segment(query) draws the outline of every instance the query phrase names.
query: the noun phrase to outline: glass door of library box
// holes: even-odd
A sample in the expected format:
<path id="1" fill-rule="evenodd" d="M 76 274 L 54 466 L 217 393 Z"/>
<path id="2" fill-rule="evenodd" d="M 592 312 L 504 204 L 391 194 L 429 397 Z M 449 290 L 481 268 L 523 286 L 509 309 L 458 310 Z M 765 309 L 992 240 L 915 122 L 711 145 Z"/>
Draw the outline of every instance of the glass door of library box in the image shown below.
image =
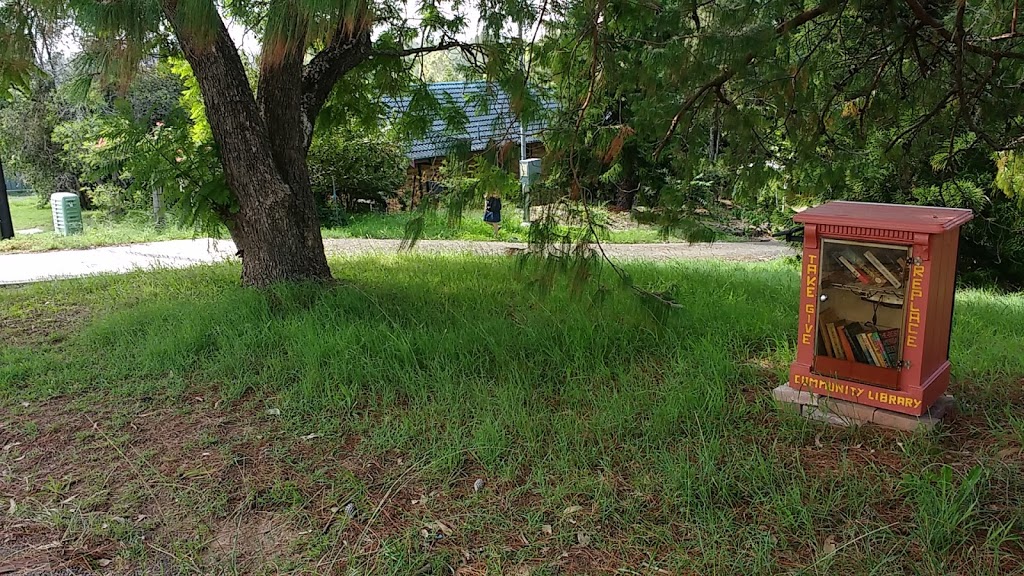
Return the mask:
<path id="1" fill-rule="evenodd" d="M 820 260 L 817 332 L 813 370 L 820 375 L 859 382 L 891 389 L 898 389 L 903 350 L 906 312 L 905 308 L 911 252 L 909 246 L 891 245 L 831 239 L 822 239 Z"/>

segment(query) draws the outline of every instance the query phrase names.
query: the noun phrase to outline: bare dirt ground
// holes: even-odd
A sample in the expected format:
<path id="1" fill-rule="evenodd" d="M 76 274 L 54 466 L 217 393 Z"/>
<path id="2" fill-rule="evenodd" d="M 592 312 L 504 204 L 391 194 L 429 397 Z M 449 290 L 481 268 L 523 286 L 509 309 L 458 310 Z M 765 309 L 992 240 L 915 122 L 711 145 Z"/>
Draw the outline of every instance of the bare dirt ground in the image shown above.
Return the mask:
<path id="1" fill-rule="evenodd" d="M 387 557 L 399 552 L 405 564 L 414 549 L 423 573 L 484 574 L 495 555 L 506 556 L 521 550 L 528 559 L 517 573 L 526 574 L 538 564 L 567 573 L 585 572 L 623 560 L 606 551 L 579 544 L 577 531 L 588 523 L 589 508 L 538 533 L 510 533 L 506 543 L 480 539 L 498 529 L 468 532 L 467 519 L 529 506 L 532 494 L 504 496 L 508 487 L 490 482 L 480 495 L 474 494 L 475 471 L 467 469 L 442 486 L 418 476 L 415 464 L 390 455 L 370 455 L 359 449 L 360 437 L 305 435 L 287 431 L 279 416 L 257 407 L 224 406 L 211 398 L 192 394 L 179 406 L 157 399 L 60 398 L 37 403 L 25 402 L 0 418 L 0 575 L 162 574 L 362 574 L 393 573 Z M 477 506 L 496 497 L 488 513 Z"/>

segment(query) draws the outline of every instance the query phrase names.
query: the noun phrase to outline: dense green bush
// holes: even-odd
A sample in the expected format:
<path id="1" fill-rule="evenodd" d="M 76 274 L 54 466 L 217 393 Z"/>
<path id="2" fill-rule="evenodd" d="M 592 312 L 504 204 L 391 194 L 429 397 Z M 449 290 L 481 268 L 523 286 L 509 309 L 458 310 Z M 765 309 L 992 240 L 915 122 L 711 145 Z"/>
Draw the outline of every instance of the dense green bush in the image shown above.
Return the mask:
<path id="1" fill-rule="evenodd" d="M 1024 206 L 997 184 L 997 177 L 1004 182 L 1013 178 L 1014 174 L 998 173 L 1000 165 L 989 153 L 965 139 L 951 154 L 946 150 L 932 154 L 925 148 L 916 146 L 885 152 L 882 146 L 869 147 L 859 161 L 802 170 L 797 178 L 789 178 L 784 170 L 779 172 L 779 177 L 755 193 L 741 199 L 744 218 L 756 222 L 769 222 L 776 229 L 792 226 L 793 207 L 838 200 L 966 208 L 974 211 L 974 219 L 962 230 L 960 248 L 960 270 L 962 280 L 974 284 L 997 284 L 1010 289 L 1024 289 Z"/>
<path id="2" fill-rule="evenodd" d="M 31 90 L 25 94 L 18 94 L 10 101 L 0 106 L 0 151 L 8 171 L 19 174 L 38 196 L 40 205 L 45 205 L 53 192 L 79 192 L 78 169 L 62 152 L 61 145 L 53 139 L 55 128 L 62 122 L 73 119 L 81 113 L 59 90 L 58 86 L 50 78 L 37 78 L 32 81 Z M 88 207 L 88 197 L 83 197 L 83 206 Z"/>
<path id="3" fill-rule="evenodd" d="M 343 218 L 339 216 L 340 211 L 353 212 L 369 207 L 380 209 L 386 208 L 388 199 L 393 198 L 404 182 L 407 159 L 398 143 L 385 137 L 370 137 L 339 128 L 316 136 L 309 152 L 308 161 L 311 182 L 320 210 L 325 225 L 335 225 L 343 223 Z"/>
<path id="4" fill-rule="evenodd" d="M 153 133 L 180 113 L 178 101 L 183 88 L 183 81 L 164 67 L 141 69 L 124 92 L 77 81 L 72 78 L 73 65 L 62 61 L 55 75 L 35 78 L 29 91 L 16 97 L 0 111 L 0 151 L 10 163 L 9 168 L 23 176 L 44 205 L 52 192 L 71 192 L 79 194 L 84 207 L 102 209 L 112 214 L 121 215 L 134 210 L 148 210 L 151 200 L 152 177 L 139 180 L 141 162 L 153 162 L 154 148 L 142 139 L 154 140 Z M 160 162 L 166 164 L 180 148 L 164 150 Z"/>

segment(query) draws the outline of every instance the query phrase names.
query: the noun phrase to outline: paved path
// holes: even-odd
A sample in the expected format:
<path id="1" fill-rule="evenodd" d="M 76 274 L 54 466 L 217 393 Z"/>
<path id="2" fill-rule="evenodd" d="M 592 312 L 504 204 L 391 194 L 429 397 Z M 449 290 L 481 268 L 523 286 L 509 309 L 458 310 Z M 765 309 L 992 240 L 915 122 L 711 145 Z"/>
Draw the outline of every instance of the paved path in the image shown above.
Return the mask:
<path id="1" fill-rule="evenodd" d="M 180 268 L 234 258 L 236 249 L 230 240 L 197 239 L 180 240 L 81 250 L 4 254 L 0 253 L 0 285 L 29 283 L 61 278 L 69 278 L 153 268 Z M 787 245 L 775 242 L 722 243 L 689 245 L 681 243 L 606 245 L 605 250 L 609 257 L 623 260 L 634 259 L 660 261 L 678 259 L 713 259 L 739 261 L 766 261 L 793 254 Z M 523 248 L 524 244 L 458 241 L 420 241 L 415 251 L 429 253 L 469 253 L 483 255 L 505 254 L 510 248 Z M 340 256 L 396 252 L 402 242 L 395 240 L 332 239 L 324 241 L 327 254 Z"/>
<path id="2" fill-rule="evenodd" d="M 52 279 L 82 277 L 96 274 L 121 273 L 139 269 L 158 268 L 182 268 L 198 264 L 220 261 L 233 256 L 236 251 L 231 241 L 198 239 L 194 240 L 179 240 L 77 250 L 6 254 L 0 254 L 0 285 L 29 283 Z"/>

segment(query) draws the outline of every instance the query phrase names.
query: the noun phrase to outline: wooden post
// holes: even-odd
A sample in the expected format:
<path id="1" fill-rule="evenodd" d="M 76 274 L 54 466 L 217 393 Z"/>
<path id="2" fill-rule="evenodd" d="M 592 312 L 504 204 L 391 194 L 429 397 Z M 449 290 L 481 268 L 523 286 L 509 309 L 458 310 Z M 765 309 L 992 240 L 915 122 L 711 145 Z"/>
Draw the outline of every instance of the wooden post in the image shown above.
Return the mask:
<path id="1" fill-rule="evenodd" d="M 152 192 L 153 213 L 154 225 L 157 227 L 161 227 L 164 223 L 164 217 L 162 201 L 163 190 L 162 187 L 151 186 Z"/>

